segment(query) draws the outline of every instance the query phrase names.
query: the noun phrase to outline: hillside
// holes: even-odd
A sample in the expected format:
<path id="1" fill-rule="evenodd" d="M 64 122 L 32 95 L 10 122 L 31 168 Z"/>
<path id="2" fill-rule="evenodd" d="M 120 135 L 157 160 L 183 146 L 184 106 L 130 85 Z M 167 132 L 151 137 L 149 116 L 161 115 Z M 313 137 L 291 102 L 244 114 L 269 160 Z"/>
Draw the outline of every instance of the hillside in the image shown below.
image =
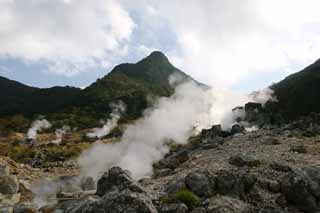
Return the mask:
<path id="1" fill-rule="evenodd" d="M 307 67 L 303 70 L 287 77 L 283 80 L 276 84 L 271 87 L 275 92 L 275 94 L 279 101 L 278 100 L 277 108 L 285 118 L 291 120 L 295 119 L 300 116 L 309 114 L 311 112 L 320 112 L 320 59 L 313 64 Z"/>
<path id="2" fill-rule="evenodd" d="M 108 104 L 113 101 L 120 100 L 124 102 L 127 106 L 128 116 L 133 117 L 139 116 L 141 114 L 142 110 L 146 108 L 151 100 L 155 97 L 165 96 L 169 96 L 173 93 L 174 89 L 169 83 L 169 76 L 175 73 L 179 75 L 182 80 L 193 79 L 176 68 L 170 63 L 168 59 L 163 53 L 157 51 L 150 54 L 149 56 L 134 64 L 125 63 L 117 66 L 107 75 L 101 79 L 98 80 L 83 91 L 79 100 L 80 106 L 90 108 L 97 112 L 103 112 L 108 110 Z"/>
<path id="3" fill-rule="evenodd" d="M 110 111 L 109 104 L 120 100 L 127 105 L 127 111 L 126 118 L 129 119 L 139 117 L 144 109 L 150 104 L 154 98 L 162 96 L 169 96 L 173 93 L 174 89 L 169 83 L 168 79 L 170 75 L 175 74 L 179 75 L 180 80 L 193 79 L 173 66 L 162 52 L 155 51 L 145 58 L 134 64 L 125 63 L 115 66 L 112 71 L 83 90 L 72 87 L 56 87 L 41 89 L 24 85 L 24 84 L 4 78 L 0 78 L 0 89 L 7 92 L 3 94 L 0 103 L 0 116 L 20 114 L 31 116 L 39 114 L 54 115 L 55 118 L 64 119 L 73 115 L 87 121 L 86 123 L 91 123 L 93 119 L 101 118 L 101 114 L 105 114 Z M 85 115 L 91 119 L 84 118 Z"/>

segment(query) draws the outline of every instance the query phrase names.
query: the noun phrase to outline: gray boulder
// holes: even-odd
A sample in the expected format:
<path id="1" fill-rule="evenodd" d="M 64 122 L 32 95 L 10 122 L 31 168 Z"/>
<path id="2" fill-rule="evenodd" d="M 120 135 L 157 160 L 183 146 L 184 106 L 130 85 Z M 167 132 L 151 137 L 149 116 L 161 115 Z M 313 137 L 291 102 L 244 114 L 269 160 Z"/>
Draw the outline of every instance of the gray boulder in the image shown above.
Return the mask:
<path id="1" fill-rule="evenodd" d="M 320 199 L 320 167 L 307 167 L 300 169 L 296 169 L 292 171 L 283 178 L 281 184 L 281 189 L 288 203 L 306 212 L 320 211 L 320 203 L 318 202 Z"/>
<path id="2" fill-rule="evenodd" d="M 200 197 L 205 197 L 207 198 L 212 196 L 214 192 L 215 185 L 215 181 L 213 177 L 207 172 L 197 171 L 193 172 L 192 172 L 185 177 L 185 184 L 188 189 Z"/>
<path id="3" fill-rule="evenodd" d="M 108 193 L 103 197 L 101 201 L 103 208 L 104 209 L 109 213 L 156 213 L 158 212 L 156 208 L 154 206 L 150 198 L 144 193 L 140 193 L 132 192 L 129 190 L 125 190 L 121 192 L 116 191 L 109 193 Z"/>
<path id="4" fill-rule="evenodd" d="M 137 182 L 133 180 L 127 172 L 123 170 L 119 167 L 113 167 L 98 180 L 97 189 L 96 195 L 103 197 L 106 193 L 111 192 L 115 190 L 121 191 L 124 190 L 129 189 L 134 192 L 143 192 L 142 188 Z"/>
<path id="5" fill-rule="evenodd" d="M 6 176 L 0 176 L 0 193 L 3 194 L 16 194 L 18 192 L 19 188 L 19 183 L 17 177 L 12 175 L 10 176 Z"/>
<path id="6" fill-rule="evenodd" d="M 166 168 L 173 169 L 177 168 L 179 165 L 189 160 L 190 157 L 189 154 L 190 151 L 185 149 L 183 149 L 169 155 L 163 159 L 158 162 L 158 163 L 153 166 L 158 169 L 162 169 Z"/>

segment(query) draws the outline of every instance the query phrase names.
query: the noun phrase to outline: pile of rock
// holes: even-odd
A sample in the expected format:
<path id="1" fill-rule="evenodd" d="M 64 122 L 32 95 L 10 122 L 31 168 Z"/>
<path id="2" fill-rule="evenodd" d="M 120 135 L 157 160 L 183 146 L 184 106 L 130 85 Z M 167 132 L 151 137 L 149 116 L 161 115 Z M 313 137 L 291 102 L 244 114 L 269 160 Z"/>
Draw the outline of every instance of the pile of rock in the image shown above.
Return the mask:
<path id="1" fill-rule="evenodd" d="M 101 213 L 112 212 L 130 212 L 153 213 L 158 212 L 156 208 L 153 204 L 149 196 L 139 184 L 131 178 L 130 174 L 118 167 L 113 167 L 100 178 L 97 185 L 97 190 L 95 195 L 89 195 L 81 197 L 82 198 L 63 202 L 51 207 L 50 211 L 61 212 L 97 212 Z M 42 209 L 49 209 L 49 207 L 45 207 Z"/>
<path id="2" fill-rule="evenodd" d="M 11 174 L 8 166 L 0 163 L 0 212 L 10 213 L 11 212 L 29 212 L 31 213 L 36 212 L 35 206 L 31 204 L 32 197 L 32 193 L 27 183 L 23 181 L 19 182 L 17 176 Z M 27 203 L 20 203 L 25 202 Z"/>

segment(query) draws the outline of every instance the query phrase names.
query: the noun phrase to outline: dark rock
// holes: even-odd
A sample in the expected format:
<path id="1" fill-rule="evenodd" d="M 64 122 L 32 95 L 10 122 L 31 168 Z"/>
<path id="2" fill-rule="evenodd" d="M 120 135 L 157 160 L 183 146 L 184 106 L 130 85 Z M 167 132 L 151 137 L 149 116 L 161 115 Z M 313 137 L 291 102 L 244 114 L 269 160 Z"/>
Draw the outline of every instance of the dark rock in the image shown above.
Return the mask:
<path id="1" fill-rule="evenodd" d="M 157 213 L 157 211 L 149 197 L 147 197 L 144 193 L 140 193 L 132 192 L 128 190 L 125 190 L 121 192 L 120 193 L 115 191 L 113 192 L 108 193 L 102 198 L 101 202 L 106 212 L 123 213 Z"/>
<path id="2" fill-rule="evenodd" d="M 174 203 L 170 204 L 162 204 L 159 210 L 159 213 L 185 213 L 189 212 L 188 209 L 188 208 L 185 204 L 181 203 Z"/>
<path id="3" fill-rule="evenodd" d="M 215 125 L 208 129 L 203 129 L 200 134 L 200 138 L 202 143 L 210 143 L 215 140 L 216 137 L 227 137 L 231 135 L 231 133 L 226 131 L 223 131 L 221 125 Z"/>
<path id="4" fill-rule="evenodd" d="M 236 124 L 232 126 L 231 130 L 231 134 L 235 134 L 240 133 L 245 131 L 244 127 L 238 124 Z"/>
<path id="5" fill-rule="evenodd" d="M 185 177 L 185 184 L 187 188 L 198 196 L 207 198 L 212 196 L 215 188 L 215 182 L 213 177 L 207 172 L 196 171 L 189 174 Z"/>
<path id="6" fill-rule="evenodd" d="M 228 163 L 229 161 L 229 164 L 239 167 L 247 166 L 250 167 L 256 167 L 260 165 L 261 163 L 261 161 L 251 156 L 242 154 L 237 154 L 230 157 Z"/>
<path id="7" fill-rule="evenodd" d="M 135 191 L 136 192 L 143 192 L 143 191 L 142 187 L 129 176 L 127 172 L 123 170 L 119 167 L 113 167 L 99 179 L 97 186 L 97 190 L 96 195 L 101 196 L 105 195 L 108 192 L 116 190 L 121 191 L 126 189 L 130 189 Z"/>
<path id="8" fill-rule="evenodd" d="M 279 162 L 272 162 L 270 165 L 270 167 L 276 171 L 283 172 L 288 172 L 292 170 L 292 169 L 288 164 Z"/>
<path id="9" fill-rule="evenodd" d="M 320 211 L 320 206 L 319 202 L 320 196 L 320 167 L 307 167 L 302 169 L 296 169 L 292 171 L 283 178 L 281 184 L 281 189 L 288 203 L 306 212 Z"/>
<path id="10" fill-rule="evenodd" d="M 169 182 L 166 186 L 164 191 L 169 194 L 173 194 L 178 192 L 181 191 L 181 190 L 186 188 L 185 181 L 185 179 L 180 179 L 178 180 L 173 180 Z"/>
<path id="11" fill-rule="evenodd" d="M 303 153 L 307 153 L 307 150 L 305 146 L 301 144 L 302 145 L 295 145 L 290 147 L 290 149 L 292 152 Z"/>
<path id="12" fill-rule="evenodd" d="M 189 160 L 189 153 L 190 151 L 183 149 L 184 150 L 180 150 L 177 152 L 172 154 L 161 160 L 156 164 L 154 166 L 155 168 L 160 169 L 167 168 L 174 169 L 178 167 L 181 164 Z"/>
<path id="13" fill-rule="evenodd" d="M 3 194 L 16 194 L 18 192 L 19 188 L 19 184 L 18 180 L 16 176 L 11 175 L 9 176 L 0 176 L 0 193 Z"/>
<path id="14" fill-rule="evenodd" d="M 216 180 L 216 190 L 215 188 L 216 193 L 223 195 L 227 195 L 232 197 L 239 198 L 243 200 L 246 200 L 248 195 L 254 188 L 256 181 L 257 183 L 257 178 L 254 176 L 247 173 L 242 174 L 238 173 L 235 173 L 227 171 L 221 171 L 216 177 L 215 182 Z"/>

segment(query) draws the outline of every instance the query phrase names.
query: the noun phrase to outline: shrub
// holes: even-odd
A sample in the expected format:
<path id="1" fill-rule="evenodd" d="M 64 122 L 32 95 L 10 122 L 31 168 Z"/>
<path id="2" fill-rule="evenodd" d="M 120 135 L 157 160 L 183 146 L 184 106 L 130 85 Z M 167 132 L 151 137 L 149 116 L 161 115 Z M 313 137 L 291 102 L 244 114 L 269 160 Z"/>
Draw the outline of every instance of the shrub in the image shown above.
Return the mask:
<path id="1" fill-rule="evenodd" d="M 183 203 L 187 205 L 189 209 L 192 209 L 201 205 L 201 201 L 200 201 L 199 197 L 198 197 L 192 192 L 188 190 L 184 189 L 176 193 L 175 198 L 176 196 L 176 199 Z"/>
<path id="2" fill-rule="evenodd" d="M 9 157 L 15 161 L 19 162 L 20 163 L 26 163 L 30 161 L 37 153 L 35 149 L 26 146 L 20 145 L 19 145 L 12 148 L 9 153 Z"/>

